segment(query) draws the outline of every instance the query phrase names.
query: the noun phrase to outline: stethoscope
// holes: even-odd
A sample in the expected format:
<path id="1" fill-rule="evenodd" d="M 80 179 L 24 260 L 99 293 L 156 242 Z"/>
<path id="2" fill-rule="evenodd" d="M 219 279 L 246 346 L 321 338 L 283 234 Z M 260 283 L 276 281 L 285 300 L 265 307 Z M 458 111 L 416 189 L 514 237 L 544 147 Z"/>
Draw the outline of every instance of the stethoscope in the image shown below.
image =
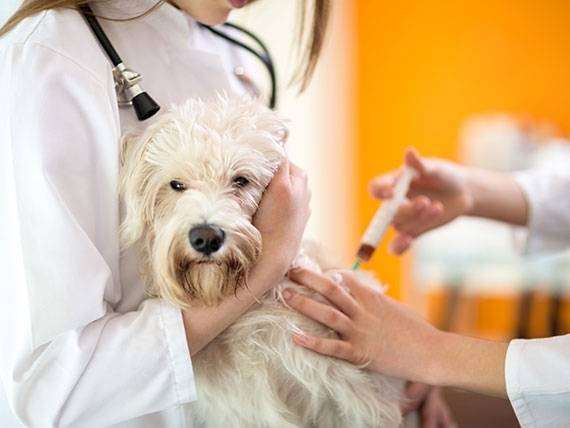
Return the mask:
<path id="1" fill-rule="evenodd" d="M 139 86 L 144 76 L 131 69 L 127 68 L 102 28 L 89 5 L 80 5 L 80 11 L 106 54 L 113 65 L 113 75 L 119 107 L 124 108 L 133 107 L 139 121 L 143 121 L 155 115 L 160 109 L 160 105 L 145 91 Z M 259 51 L 244 43 L 215 28 L 203 24 L 199 25 L 231 43 L 248 51 L 262 62 L 268 72 L 271 84 L 271 90 L 268 104 L 271 109 L 275 108 L 277 100 L 276 73 L 271 56 L 266 46 L 259 38 L 249 31 L 235 24 L 225 23 L 223 27 L 233 29 L 250 38 L 261 49 Z M 244 71 L 243 67 L 238 67 L 233 71 L 236 76 L 254 95 L 259 96 L 259 91 L 251 79 Z"/>

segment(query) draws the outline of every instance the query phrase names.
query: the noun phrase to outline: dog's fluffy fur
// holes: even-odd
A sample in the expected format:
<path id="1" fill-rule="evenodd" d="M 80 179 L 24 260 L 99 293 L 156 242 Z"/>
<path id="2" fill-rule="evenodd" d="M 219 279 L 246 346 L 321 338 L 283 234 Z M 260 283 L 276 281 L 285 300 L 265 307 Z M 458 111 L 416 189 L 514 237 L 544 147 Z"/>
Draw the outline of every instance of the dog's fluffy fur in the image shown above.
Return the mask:
<path id="1" fill-rule="evenodd" d="M 254 100 L 231 100 L 221 97 L 212 103 L 193 100 L 164 114 L 140 135 L 126 137 L 123 143 L 121 194 L 127 212 L 122 227 L 122 243 L 125 248 L 140 240 L 148 291 L 186 309 L 194 304 L 215 305 L 241 287 L 247 287 L 247 274 L 262 251 L 261 235 L 252 224 L 252 219 L 265 188 L 285 154 L 283 146 L 287 133 L 283 120 Z M 396 427 L 402 422 L 398 406 L 402 382 L 372 373 L 345 362 L 313 353 L 293 344 L 290 333 L 300 330 L 315 335 L 330 336 L 335 333 L 283 305 L 280 294 L 283 289 L 292 288 L 301 293 L 310 294 L 309 290 L 284 279 L 263 297 L 262 301 L 238 320 L 193 358 L 199 400 L 188 407 L 193 416 L 212 428 L 233 427 Z M 201 224 L 213 224 L 225 231 L 226 239 L 220 250 L 208 256 L 195 251 L 189 243 L 188 235 L 191 228 Z M 295 263 L 323 273 L 334 267 L 325 261 L 322 252 L 315 247 L 306 245 Z M 379 286 L 372 278 L 363 276 L 362 280 L 373 286 Z M 179 182 L 178 192 L 172 188 L 171 181 Z"/>

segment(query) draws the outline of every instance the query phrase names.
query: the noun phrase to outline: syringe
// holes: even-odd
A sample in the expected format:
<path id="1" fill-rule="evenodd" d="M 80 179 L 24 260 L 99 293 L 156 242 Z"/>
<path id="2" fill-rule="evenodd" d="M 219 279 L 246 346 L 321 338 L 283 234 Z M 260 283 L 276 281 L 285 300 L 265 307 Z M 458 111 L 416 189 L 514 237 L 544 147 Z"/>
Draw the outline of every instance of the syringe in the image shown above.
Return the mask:
<path id="1" fill-rule="evenodd" d="M 362 262 L 369 261 L 385 234 L 389 226 L 392 222 L 398 209 L 404 200 L 408 192 L 411 182 L 417 173 L 412 167 L 406 165 L 403 169 L 402 173 L 394 188 L 392 198 L 383 202 L 374 215 L 363 236 L 358 250 L 356 259 L 352 267 L 353 270 L 357 270 Z"/>

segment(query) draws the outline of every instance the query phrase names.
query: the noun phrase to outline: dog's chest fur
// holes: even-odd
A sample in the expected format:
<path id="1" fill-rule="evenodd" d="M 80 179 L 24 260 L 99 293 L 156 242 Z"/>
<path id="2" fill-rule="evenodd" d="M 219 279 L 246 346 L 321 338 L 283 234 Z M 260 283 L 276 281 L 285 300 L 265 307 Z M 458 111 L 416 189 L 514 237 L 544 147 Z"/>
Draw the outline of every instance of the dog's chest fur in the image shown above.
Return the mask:
<path id="1" fill-rule="evenodd" d="M 195 357 L 193 361 L 199 400 L 189 406 L 189 413 L 203 422 L 205 426 L 214 428 L 231 427 L 284 427 L 355 428 L 398 427 L 401 423 L 399 404 L 403 385 L 401 381 L 372 373 L 345 362 L 313 353 L 295 345 L 291 339 L 293 331 L 302 331 L 312 335 L 327 336 L 335 335 L 330 330 L 286 307 L 280 298 L 280 292 L 286 288 L 293 288 L 298 292 L 311 294 L 306 289 L 286 279 L 265 295 L 258 305 L 244 315 Z M 321 272 L 329 270 L 334 266 L 325 264 L 323 255 L 314 243 L 306 243 L 295 264 Z M 370 277 L 362 274 L 360 279 L 376 287 L 381 286 Z"/>

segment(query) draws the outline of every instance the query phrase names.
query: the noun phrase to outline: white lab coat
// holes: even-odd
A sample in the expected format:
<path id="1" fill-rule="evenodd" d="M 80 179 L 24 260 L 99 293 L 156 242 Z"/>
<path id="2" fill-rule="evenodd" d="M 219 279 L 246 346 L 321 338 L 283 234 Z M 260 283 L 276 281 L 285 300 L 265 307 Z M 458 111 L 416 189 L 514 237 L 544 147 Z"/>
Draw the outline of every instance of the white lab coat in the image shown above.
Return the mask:
<path id="1" fill-rule="evenodd" d="M 507 392 L 520 424 L 524 428 L 538 427 L 561 428 L 570 426 L 570 334 L 551 338 L 528 340 L 512 340 L 508 347 L 505 370 Z M 530 252 L 556 251 L 570 248 L 570 165 L 566 170 L 560 172 L 530 171 L 516 176 L 527 198 L 530 206 L 529 233 L 527 247 Z"/>
<path id="2" fill-rule="evenodd" d="M 101 427 L 116 424 L 122 427 L 172 427 L 193 426 L 182 411 L 182 405 L 196 399 L 192 368 L 180 311 L 161 299 L 145 299 L 135 252 L 119 253 L 118 230 L 120 214 L 117 186 L 120 134 L 138 124 L 132 109 L 118 111 L 110 64 L 81 16 L 75 11 L 59 8 L 28 18 L 0 41 L 0 291 L 0 410 L 9 406 L 15 415 L 0 421 L 0 427 L 33 426 Z M 144 75 L 143 87 L 164 107 L 191 97 L 210 97 L 222 89 L 232 94 L 245 92 L 232 73 L 233 67 L 241 64 L 241 53 L 167 3 L 149 15 L 130 22 L 100 21 L 126 64 Z M 114 0 L 111 6 L 99 6 L 98 12 L 116 17 L 130 15 L 148 9 L 156 0 Z"/>

